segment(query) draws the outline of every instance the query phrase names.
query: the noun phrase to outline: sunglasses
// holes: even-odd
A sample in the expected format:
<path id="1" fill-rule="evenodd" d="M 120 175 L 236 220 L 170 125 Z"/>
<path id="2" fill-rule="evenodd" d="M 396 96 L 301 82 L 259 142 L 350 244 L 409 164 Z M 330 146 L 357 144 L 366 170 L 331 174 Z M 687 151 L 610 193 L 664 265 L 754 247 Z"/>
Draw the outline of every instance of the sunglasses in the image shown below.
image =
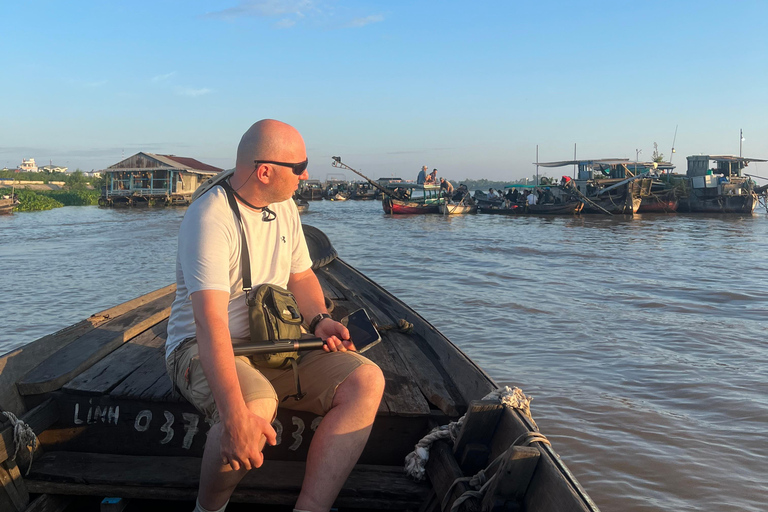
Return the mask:
<path id="1" fill-rule="evenodd" d="M 273 161 L 255 160 L 255 164 L 257 165 L 261 163 L 277 165 L 281 166 L 290 167 L 293 173 L 297 176 L 301 176 L 306 170 L 308 166 L 308 158 L 302 162 L 296 163 L 290 163 Z"/>

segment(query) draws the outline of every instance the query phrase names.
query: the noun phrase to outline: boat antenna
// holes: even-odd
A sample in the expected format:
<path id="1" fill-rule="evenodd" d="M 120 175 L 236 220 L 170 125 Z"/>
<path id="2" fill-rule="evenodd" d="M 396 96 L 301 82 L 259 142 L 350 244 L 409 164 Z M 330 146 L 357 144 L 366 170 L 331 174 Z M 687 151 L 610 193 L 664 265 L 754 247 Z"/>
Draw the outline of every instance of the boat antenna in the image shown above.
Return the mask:
<path id="1" fill-rule="evenodd" d="M 675 153 L 675 147 L 676 137 L 678 126 L 677 124 L 676 126 L 673 139 L 673 140 L 669 162 L 670 164 L 672 161 L 672 159 Z"/>
<path id="2" fill-rule="evenodd" d="M 383 187 L 358 171 L 345 164 L 341 161 L 341 157 L 333 156 L 332 159 L 332 166 L 334 167 L 346 169 L 352 171 L 366 180 L 372 185 L 388 196 L 393 197 L 393 193 L 389 190 Z"/>

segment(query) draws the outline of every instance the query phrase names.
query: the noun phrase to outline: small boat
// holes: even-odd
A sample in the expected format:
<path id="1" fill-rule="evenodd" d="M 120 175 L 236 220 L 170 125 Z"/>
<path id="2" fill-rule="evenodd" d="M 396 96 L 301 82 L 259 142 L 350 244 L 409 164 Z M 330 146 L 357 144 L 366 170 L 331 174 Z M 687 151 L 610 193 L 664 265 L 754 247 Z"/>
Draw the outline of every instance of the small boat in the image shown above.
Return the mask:
<path id="1" fill-rule="evenodd" d="M 382 196 L 382 206 L 385 213 L 390 214 L 417 214 L 440 213 L 439 206 L 445 203 L 445 199 L 440 196 L 440 189 L 439 185 L 427 184 L 402 183 L 390 194 Z"/>
<path id="2" fill-rule="evenodd" d="M 436 511 L 513 510 L 533 512 L 594 512 L 598 510 L 530 417 L 529 399 L 518 389 L 501 388 L 478 366 L 414 310 L 337 257 L 335 250 L 322 232 L 309 226 L 303 227 L 317 275 L 334 318 L 338 319 L 359 308 L 365 308 L 378 326 L 383 341 L 365 353 L 382 368 L 388 383 L 367 446 L 333 506 L 361 511 Z M 38 436 L 39 446 L 31 465 L 26 447 L 15 445 L 11 423 L 0 424 L 0 503 L 5 511 L 64 510 L 72 496 L 98 504 L 104 496 L 119 500 L 175 500 L 192 503 L 196 496 L 202 453 L 208 427 L 199 412 L 174 391 L 165 370 L 164 351 L 166 328 L 176 285 L 171 285 L 97 314 L 0 357 L 0 405 Z M 249 473 L 234 492 L 231 500 L 265 506 L 293 506 L 301 488 L 308 446 L 321 417 L 280 407 L 275 423 L 278 445 L 266 447 L 264 467 Z M 31 494 L 58 504 L 27 508 Z M 488 483 L 480 489 L 467 478 L 482 472 Z M 403 471 L 406 457 L 410 476 Z"/>
<path id="3" fill-rule="evenodd" d="M 298 197 L 294 196 L 294 201 L 296 204 L 297 209 L 299 213 L 304 213 L 308 211 L 309 207 L 309 202 L 300 197 Z"/>
<path id="4" fill-rule="evenodd" d="M 509 208 L 480 208 L 480 213 L 487 214 L 516 215 L 574 215 L 580 213 L 584 206 L 582 202 L 578 201 L 571 201 L 566 203 L 529 205 L 527 204 L 516 204 Z"/>
<path id="5" fill-rule="evenodd" d="M 9 194 L 7 195 L 0 196 L 0 214 L 12 214 L 14 209 L 19 203 L 16 194 Z"/>
<path id="6" fill-rule="evenodd" d="M 439 213 L 448 215 L 465 214 L 472 214 L 477 213 L 478 209 L 478 205 L 472 205 L 457 203 L 440 203 L 439 206 Z"/>

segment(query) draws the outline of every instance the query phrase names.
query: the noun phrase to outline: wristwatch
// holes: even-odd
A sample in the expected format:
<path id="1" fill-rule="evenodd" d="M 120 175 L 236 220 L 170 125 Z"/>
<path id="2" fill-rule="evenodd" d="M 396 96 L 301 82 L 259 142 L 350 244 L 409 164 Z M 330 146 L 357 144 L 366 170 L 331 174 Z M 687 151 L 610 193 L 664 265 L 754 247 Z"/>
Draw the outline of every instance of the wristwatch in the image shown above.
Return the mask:
<path id="1" fill-rule="evenodd" d="M 314 334 L 316 328 L 319 323 L 324 319 L 328 318 L 332 318 L 330 314 L 325 313 L 321 313 L 314 317 L 309 324 L 309 329 L 310 333 Z"/>

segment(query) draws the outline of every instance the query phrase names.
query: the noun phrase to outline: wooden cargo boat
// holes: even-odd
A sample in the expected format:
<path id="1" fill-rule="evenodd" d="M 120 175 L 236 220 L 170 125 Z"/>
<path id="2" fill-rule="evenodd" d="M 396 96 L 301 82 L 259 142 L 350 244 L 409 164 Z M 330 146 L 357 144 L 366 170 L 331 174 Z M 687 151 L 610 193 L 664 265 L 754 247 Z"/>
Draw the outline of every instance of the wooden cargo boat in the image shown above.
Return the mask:
<path id="1" fill-rule="evenodd" d="M 384 341 L 365 353 L 381 367 L 388 383 L 367 447 L 334 505 L 340 510 L 448 511 L 460 499 L 458 510 L 524 510 L 530 512 L 594 511 L 598 510 L 536 427 L 525 399 L 504 405 L 496 398 L 482 399 L 499 390 L 491 378 L 428 322 L 396 298 L 341 260 L 321 231 L 304 226 L 312 258 L 333 316 L 338 319 L 359 307 L 365 307 L 379 326 Z M 208 427 L 199 413 L 173 390 L 163 362 L 166 325 L 175 290 L 175 284 L 100 313 L 10 353 L 0 359 L 0 406 L 21 418 L 38 436 L 40 445 L 27 475 L 28 461 L 19 456 L 18 466 L 8 458 L 14 452 L 13 427 L 1 424 L 0 511 L 23 511 L 31 497 L 63 504 L 72 495 L 91 496 L 95 502 L 104 497 L 143 500 L 182 500 L 191 506 L 196 495 L 203 444 Z M 265 466 L 251 472 L 237 488 L 231 501 L 291 508 L 300 490 L 307 448 L 321 417 L 280 408 L 275 425 L 278 435 L 278 446 L 265 448 Z M 455 442 L 437 441 L 431 447 L 423 481 L 415 481 L 403 472 L 404 459 L 434 426 L 449 424 L 465 414 L 462 424 L 439 432 L 456 434 Z M 485 468 L 489 484 L 474 499 L 460 498 L 471 487 L 465 478 Z M 134 510 L 143 510 L 151 502 L 140 501 Z"/>
<path id="2" fill-rule="evenodd" d="M 437 185 L 426 184 L 422 185 L 411 183 L 398 184 L 397 190 L 402 194 L 407 194 L 408 198 L 399 198 L 390 194 L 382 196 L 382 206 L 385 213 L 390 214 L 416 214 L 439 213 L 439 205 L 445 203 L 445 199 L 440 197 L 440 187 Z"/>
<path id="3" fill-rule="evenodd" d="M 552 204 L 545 204 L 529 205 L 525 204 L 515 205 L 511 208 L 481 208 L 480 213 L 490 214 L 513 215 L 574 215 L 580 213 L 584 205 L 579 201 L 571 201 L 566 203 Z"/>
<path id="4" fill-rule="evenodd" d="M 754 183 L 743 174 L 743 170 L 751 162 L 765 162 L 767 160 L 727 155 L 694 155 L 687 157 L 688 165 L 686 176 L 674 175 L 673 180 L 681 181 L 685 184 L 688 194 L 681 202 L 679 211 L 706 213 L 741 213 L 752 214 L 760 201 L 754 189 Z"/>

